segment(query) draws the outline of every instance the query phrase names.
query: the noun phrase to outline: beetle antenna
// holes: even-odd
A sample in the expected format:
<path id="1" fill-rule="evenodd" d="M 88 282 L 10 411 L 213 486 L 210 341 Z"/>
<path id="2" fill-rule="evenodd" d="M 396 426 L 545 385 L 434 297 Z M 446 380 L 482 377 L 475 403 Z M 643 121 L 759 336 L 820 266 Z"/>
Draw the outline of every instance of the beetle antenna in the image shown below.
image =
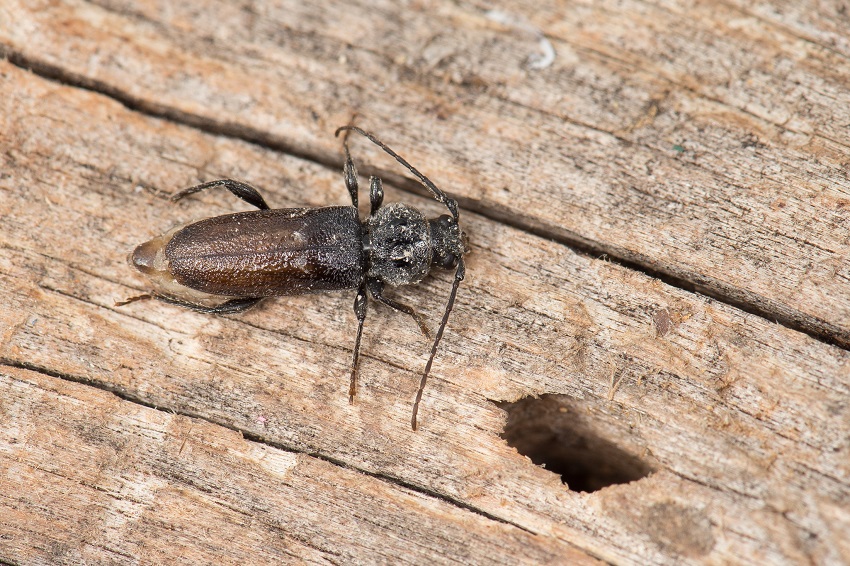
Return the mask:
<path id="1" fill-rule="evenodd" d="M 422 376 L 413 407 L 411 423 L 413 431 L 417 431 L 417 416 L 419 406 L 427 380 L 438 346 L 441 339 L 454 303 L 460 282 L 464 279 L 465 273 L 465 267 L 462 256 L 459 260 L 451 292 L 449 296 L 444 314 L 434 341 L 429 358 Z"/>
<path id="2" fill-rule="evenodd" d="M 368 139 L 392 157 L 419 179 L 422 184 L 431 191 L 435 199 L 447 207 L 456 221 L 458 217 L 457 202 L 453 199 L 449 197 L 429 179 L 394 151 L 372 134 L 356 126 L 350 125 L 339 127 L 335 132 L 335 136 L 338 137 L 341 131 L 353 131 L 360 134 Z"/>
<path id="3" fill-rule="evenodd" d="M 336 129 L 335 136 L 338 137 L 341 132 L 345 131 L 347 136 L 349 131 L 353 131 L 365 137 L 392 157 L 415 176 L 432 194 L 437 201 L 446 206 L 455 221 L 458 221 L 458 214 L 457 201 L 449 197 L 428 178 L 393 150 L 370 133 L 356 126 L 350 124 Z M 417 431 L 417 414 L 433 361 L 454 304 L 459 286 L 465 275 L 465 265 L 461 256 L 458 263 L 453 284 L 440 325 L 435 337 L 428 360 L 421 378 L 413 407 L 411 422 L 412 430 Z"/>

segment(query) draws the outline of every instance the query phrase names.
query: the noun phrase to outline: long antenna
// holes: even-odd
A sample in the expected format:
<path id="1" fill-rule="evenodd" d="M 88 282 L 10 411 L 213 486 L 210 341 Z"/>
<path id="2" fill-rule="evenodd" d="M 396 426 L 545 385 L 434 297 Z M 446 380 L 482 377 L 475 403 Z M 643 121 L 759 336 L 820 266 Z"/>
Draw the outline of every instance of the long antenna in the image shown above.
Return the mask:
<path id="1" fill-rule="evenodd" d="M 454 219 L 458 220 L 457 202 L 449 197 L 431 181 L 408 162 L 394 151 L 378 139 L 372 134 L 356 126 L 349 125 L 338 128 L 335 133 L 336 138 L 340 132 L 348 130 L 356 132 L 367 138 L 391 156 L 420 180 L 424 186 L 430 190 L 437 201 L 447 206 Z"/>
<path id="2" fill-rule="evenodd" d="M 458 260 L 457 268 L 453 284 L 439 328 L 434 340 L 428 361 L 423 372 L 413 407 L 411 422 L 413 431 L 417 431 L 417 416 L 419 406 L 427 380 L 438 346 L 443 334 L 458 291 L 459 285 L 465 276 L 465 265 L 461 254 Z M 353 131 L 365 137 L 383 150 L 418 178 L 425 187 L 430 190 L 436 200 L 446 206 L 456 222 L 458 221 L 458 212 L 456 200 L 449 197 L 431 181 L 403 158 L 372 134 L 353 125 L 339 127 L 334 134 L 337 138 L 342 131 Z"/>
<path id="3" fill-rule="evenodd" d="M 417 431 L 417 419 L 418 409 L 437 348 L 441 339 L 454 303 L 460 282 L 464 279 L 465 273 L 465 266 L 462 258 L 460 257 L 451 292 L 446 307 L 444 314 L 433 344 L 429 358 L 422 376 L 414 403 L 411 422 L 412 430 Z"/>

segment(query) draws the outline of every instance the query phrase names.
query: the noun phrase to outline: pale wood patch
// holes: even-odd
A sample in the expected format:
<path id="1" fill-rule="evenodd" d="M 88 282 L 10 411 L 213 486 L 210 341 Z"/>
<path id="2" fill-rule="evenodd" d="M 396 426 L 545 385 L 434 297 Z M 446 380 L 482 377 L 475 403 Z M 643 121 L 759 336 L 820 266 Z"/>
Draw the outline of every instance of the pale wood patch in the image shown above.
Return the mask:
<path id="1" fill-rule="evenodd" d="M 557 55 L 551 66 L 536 71 L 525 64 L 541 37 L 471 4 L 287 4 L 18 2 L 0 5 L 0 48 L 13 63 L 0 64 L 0 389 L 0 561 L 14 563 L 137 562 L 441 562 L 486 563 L 606 561 L 621 563 L 837 563 L 850 554 L 850 354 L 850 325 L 847 174 L 848 48 L 826 8 L 799 12 L 765 6 L 544 3 L 511 16 L 545 32 Z M 259 186 L 273 207 L 347 204 L 335 129 L 352 114 L 463 203 L 462 218 L 472 244 L 468 270 L 421 409 L 421 431 L 408 430 L 410 407 L 427 348 L 412 322 L 376 306 L 367 318 L 360 397 L 349 406 L 346 377 L 354 333 L 351 294 L 281 298 L 239 317 L 210 317 L 160 304 L 113 305 L 146 287 L 123 260 L 132 246 L 183 221 L 244 208 L 228 194 L 207 194 L 173 206 L 165 196 L 200 181 L 232 176 Z M 542 394 L 552 430 L 603 439 L 655 471 L 648 478 L 590 493 L 571 492 L 554 473 L 534 465 L 500 438 L 507 416 L 496 404 Z M 451 278 L 442 274 L 396 294 L 437 323 Z M 391 162 L 357 139 L 352 148 L 361 171 L 393 171 L 384 178 L 410 187 Z M 440 214 L 437 204 L 387 187 L 387 201 L 404 200 Z"/>

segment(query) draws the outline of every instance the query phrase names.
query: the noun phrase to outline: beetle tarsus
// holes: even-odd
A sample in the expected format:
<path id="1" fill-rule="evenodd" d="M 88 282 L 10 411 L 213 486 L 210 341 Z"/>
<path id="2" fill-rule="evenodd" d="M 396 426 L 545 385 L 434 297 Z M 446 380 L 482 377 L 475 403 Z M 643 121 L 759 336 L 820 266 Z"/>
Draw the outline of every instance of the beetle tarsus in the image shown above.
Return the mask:
<path id="1" fill-rule="evenodd" d="M 149 294 L 143 294 L 136 296 L 130 297 L 122 301 L 115 302 L 113 305 L 117 307 L 124 306 L 131 303 L 144 300 L 149 300 L 155 297 Z"/>

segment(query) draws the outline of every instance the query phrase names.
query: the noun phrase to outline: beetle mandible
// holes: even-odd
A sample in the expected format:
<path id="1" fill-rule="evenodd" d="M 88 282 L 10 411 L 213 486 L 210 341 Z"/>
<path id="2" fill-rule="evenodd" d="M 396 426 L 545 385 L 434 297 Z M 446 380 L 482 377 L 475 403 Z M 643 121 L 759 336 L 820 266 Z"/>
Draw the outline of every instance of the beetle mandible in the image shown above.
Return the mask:
<path id="1" fill-rule="evenodd" d="M 416 431 L 418 409 L 432 364 L 465 272 L 466 234 L 460 229 L 457 204 L 423 174 L 369 132 L 351 125 L 336 129 L 335 137 L 344 131 L 343 144 L 345 159 L 342 175 L 353 205 L 315 208 L 271 209 L 255 187 L 229 179 L 211 181 L 179 191 L 171 197 L 172 202 L 210 188 L 222 187 L 259 210 L 219 216 L 180 226 L 136 247 L 128 261 L 152 282 L 157 291 L 127 299 L 117 306 L 151 298 L 204 313 L 231 314 L 245 311 L 266 297 L 328 291 L 356 289 L 354 309 L 358 324 L 351 370 L 349 401 L 353 402 L 356 388 L 362 332 L 367 310 L 367 292 L 374 299 L 412 317 L 426 336 L 430 334 L 421 316 L 414 309 L 384 295 L 384 288 L 419 283 L 432 268 L 455 269 L 454 281 L 415 398 L 410 426 Z M 370 216 L 361 221 L 358 211 L 358 179 L 347 141 L 350 130 L 367 138 L 412 173 L 451 214 L 429 219 L 412 206 L 396 202 L 383 206 L 382 179 L 370 177 Z"/>

